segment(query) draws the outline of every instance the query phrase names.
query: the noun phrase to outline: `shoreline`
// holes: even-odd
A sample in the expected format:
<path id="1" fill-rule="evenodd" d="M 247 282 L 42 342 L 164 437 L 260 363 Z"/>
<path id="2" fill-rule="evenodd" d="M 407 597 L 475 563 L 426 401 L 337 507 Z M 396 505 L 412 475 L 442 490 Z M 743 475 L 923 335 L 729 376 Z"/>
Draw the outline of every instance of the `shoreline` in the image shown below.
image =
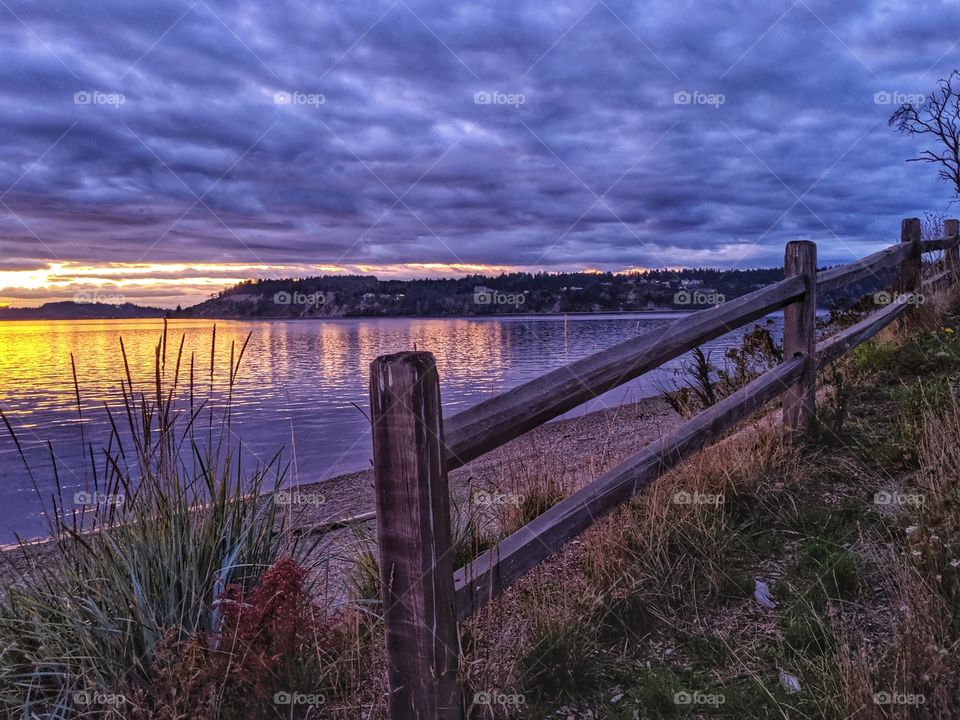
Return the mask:
<path id="1" fill-rule="evenodd" d="M 450 491 L 455 500 L 465 500 L 470 491 L 503 490 L 503 486 L 530 479 L 530 475 L 556 480 L 571 490 L 577 489 L 673 429 L 682 420 L 659 394 L 629 403 L 550 421 L 449 473 Z M 321 525 L 359 516 L 374 510 L 374 481 L 372 468 L 342 474 L 326 479 L 287 486 L 278 491 L 301 496 L 289 503 L 290 516 L 302 524 Z M 336 533 L 348 528 L 339 528 L 328 532 Z M 514 477 L 513 472 L 527 477 Z"/>
<path id="2" fill-rule="evenodd" d="M 482 492 L 493 490 L 522 479 L 511 475 L 515 469 L 519 475 L 529 476 L 533 465 L 572 490 L 577 488 L 671 430 L 681 420 L 659 394 L 636 401 L 550 421 L 449 473 L 450 491 L 455 502 L 466 500 L 471 489 Z M 374 511 L 374 482 L 372 468 L 338 474 L 329 478 L 284 486 L 274 494 L 285 494 L 289 502 L 278 502 L 278 514 L 291 523 L 294 532 L 309 534 L 315 526 L 335 523 Z M 53 541 L 49 535 L 23 539 L 23 544 L 7 543 L 0 545 L 0 552 L 5 555 L 25 549 L 35 550 L 39 554 Z M 331 536 L 351 531 L 353 525 L 363 523 L 351 523 L 322 533 Z"/>

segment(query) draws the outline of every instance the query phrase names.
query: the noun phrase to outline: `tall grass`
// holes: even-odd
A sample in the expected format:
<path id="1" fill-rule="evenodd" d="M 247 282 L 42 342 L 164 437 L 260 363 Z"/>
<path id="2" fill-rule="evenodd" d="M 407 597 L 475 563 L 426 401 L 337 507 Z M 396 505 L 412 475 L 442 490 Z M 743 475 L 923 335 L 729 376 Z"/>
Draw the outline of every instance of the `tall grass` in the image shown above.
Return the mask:
<path id="1" fill-rule="evenodd" d="M 120 383 L 119 413 L 107 406 L 110 431 L 104 447 L 85 446 L 93 485 L 80 508 L 64 497 L 55 465 L 56 490 L 45 512 L 50 534 L 48 546 L 39 548 L 20 540 L 19 561 L 9 557 L 8 585 L 0 605 L 0 707 L 11 717 L 69 718 L 98 716 L 124 710 L 90 706 L 90 697 L 109 700 L 115 688 L 149 686 L 154 652 L 162 638 L 176 635 L 208 638 L 215 645 L 221 624 L 220 597 L 229 583 L 249 587 L 278 557 L 294 548 L 277 515 L 273 494 L 285 474 L 278 457 L 245 472 L 230 430 L 230 406 L 246 342 L 239 350 L 231 343 L 228 379 L 224 388 L 215 388 L 216 332 L 214 327 L 206 394 L 195 376 L 197 359 L 192 355 L 186 368 L 183 337 L 175 354 L 169 359 L 167 326 L 156 346 L 153 380 L 144 387 L 136 386 L 122 341 L 120 351 L 124 376 Z M 213 407 L 218 394 L 226 399 L 219 411 Z M 10 423 L 5 423 L 19 449 L 20 444 Z"/>

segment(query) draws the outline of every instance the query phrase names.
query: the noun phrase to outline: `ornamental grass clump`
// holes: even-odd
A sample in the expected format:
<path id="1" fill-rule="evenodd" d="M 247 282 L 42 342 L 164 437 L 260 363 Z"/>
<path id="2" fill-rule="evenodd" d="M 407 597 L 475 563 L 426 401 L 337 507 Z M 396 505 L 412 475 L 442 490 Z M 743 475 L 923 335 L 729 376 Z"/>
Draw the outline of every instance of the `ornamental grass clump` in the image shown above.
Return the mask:
<path id="1" fill-rule="evenodd" d="M 285 475 L 278 455 L 250 470 L 244 469 L 230 429 L 230 405 L 246 342 L 238 349 L 231 343 L 227 383 L 215 384 L 216 327 L 210 352 L 209 389 L 196 379 L 195 357 L 184 358 L 184 340 L 169 363 L 166 326 L 156 348 L 154 378 L 143 387 L 135 386 L 122 340 L 120 352 L 124 373 L 119 392 L 119 411 L 106 406 L 110 431 L 104 447 L 85 446 L 93 488 L 76 496 L 91 503 L 80 507 L 65 501 L 52 451 L 57 490 L 45 509 L 51 539 L 41 547 L 20 540 L 19 550 L 8 554 L 7 584 L 0 605 L 0 708 L 5 716 L 26 718 L 125 717 L 134 714 L 116 688 L 149 688 L 159 644 L 218 637 L 228 615 L 219 599 L 255 585 L 265 569 L 295 549 L 276 511 L 273 494 Z M 2 419 L 19 450 L 17 434 L 4 415 Z"/>

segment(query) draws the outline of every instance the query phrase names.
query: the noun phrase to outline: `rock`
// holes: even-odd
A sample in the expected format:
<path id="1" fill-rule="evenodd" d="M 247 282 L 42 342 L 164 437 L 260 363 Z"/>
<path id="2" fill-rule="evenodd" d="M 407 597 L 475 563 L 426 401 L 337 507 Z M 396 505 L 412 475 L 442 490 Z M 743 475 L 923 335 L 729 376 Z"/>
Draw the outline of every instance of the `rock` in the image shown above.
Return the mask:
<path id="1" fill-rule="evenodd" d="M 781 670 L 779 673 L 779 679 L 782 686 L 784 687 L 788 694 L 794 694 L 801 691 L 801 685 L 798 677 Z"/>
<path id="2" fill-rule="evenodd" d="M 773 609 L 777 607 L 777 604 L 773 598 L 769 587 L 765 582 L 755 579 L 755 585 L 754 598 L 759 605 L 767 609 Z"/>

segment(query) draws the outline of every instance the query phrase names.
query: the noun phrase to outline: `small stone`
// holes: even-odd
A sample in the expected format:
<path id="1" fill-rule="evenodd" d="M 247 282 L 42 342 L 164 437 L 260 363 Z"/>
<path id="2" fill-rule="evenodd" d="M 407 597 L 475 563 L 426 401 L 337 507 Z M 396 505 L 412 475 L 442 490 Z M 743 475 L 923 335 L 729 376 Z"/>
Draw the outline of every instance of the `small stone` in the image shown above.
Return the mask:
<path id="1" fill-rule="evenodd" d="M 777 607 L 777 604 L 772 596 L 769 586 L 765 583 L 755 578 L 755 587 L 754 598 L 759 605 L 767 609 L 773 609 Z"/>
<path id="2" fill-rule="evenodd" d="M 788 694 L 795 694 L 801 690 L 801 685 L 798 677 L 782 670 L 779 673 L 779 679 L 783 687 L 784 687 Z"/>

